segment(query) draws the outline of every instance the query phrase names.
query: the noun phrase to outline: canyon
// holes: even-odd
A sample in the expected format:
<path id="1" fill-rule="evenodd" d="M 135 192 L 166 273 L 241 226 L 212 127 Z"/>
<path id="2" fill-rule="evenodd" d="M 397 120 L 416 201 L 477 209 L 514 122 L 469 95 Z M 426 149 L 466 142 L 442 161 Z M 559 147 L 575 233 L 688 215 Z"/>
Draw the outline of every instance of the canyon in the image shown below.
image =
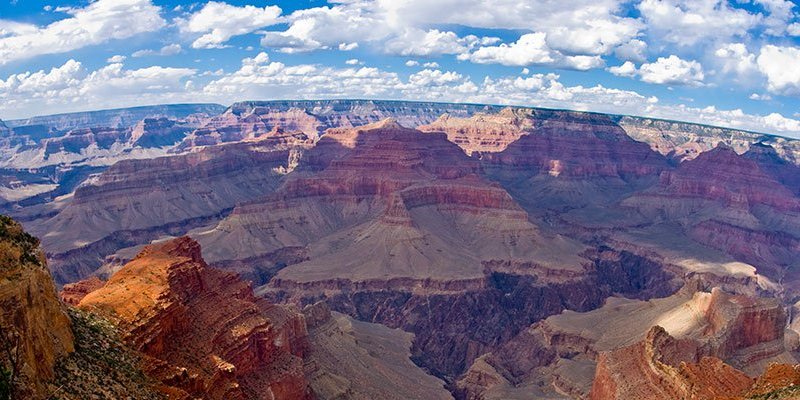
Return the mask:
<path id="1" fill-rule="evenodd" d="M 800 141 L 763 134 L 646 118 L 538 108 L 374 100 L 309 100 L 159 107 L 37 118 L 0 124 L 0 207 L 41 241 L 40 272 L 46 264 L 61 294 L 47 293 L 52 305 L 26 307 L 63 322 L 62 342 L 71 342 L 87 321 L 104 321 L 118 355 L 132 359 L 143 380 L 122 382 L 141 393 L 169 394 L 178 398 L 334 398 L 515 399 L 742 398 L 769 393 L 789 394 L 800 342 L 796 308 L 800 263 Z M 86 355 L 67 346 L 52 351 L 52 359 L 79 359 Z M 44 382 L 60 379 L 44 368 Z"/>

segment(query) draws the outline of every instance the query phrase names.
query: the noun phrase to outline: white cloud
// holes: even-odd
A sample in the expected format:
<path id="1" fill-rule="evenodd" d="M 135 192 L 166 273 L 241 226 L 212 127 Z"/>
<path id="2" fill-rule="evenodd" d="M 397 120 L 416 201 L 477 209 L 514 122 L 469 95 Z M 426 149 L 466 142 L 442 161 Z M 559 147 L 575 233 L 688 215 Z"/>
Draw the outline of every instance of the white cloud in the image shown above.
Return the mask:
<path id="1" fill-rule="evenodd" d="M 722 73 L 734 75 L 736 80 L 740 82 L 748 80 L 758 73 L 758 68 L 756 64 L 756 56 L 750 52 L 744 44 L 740 43 L 731 43 L 720 46 L 713 54 L 721 65 L 719 69 Z"/>
<path id="2" fill-rule="evenodd" d="M 377 0 L 378 7 L 390 25 L 405 25 L 422 26 L 438 24 L 455 24 L 480 28 L 517 29 L 546 33 L 549 47 L 571 54 L 594 55 L 604 54 L 636 37 L 642 26 L 637 20 L 616 15 L 622 10 L 623 1 L 615 0 L 578 0 L 568 1 L 548 0 L 538 1 L 494 0 Z"/>
<path id="3" fill-rule="evenodd" d="M 762 101 L 768 101 L 773 99 L 770 95 L 764 94 L 752 93 L 749 97 L 749 99 L 753 100 Z"/>
<path id="4" fill-rule="evenodd" d="M 800 22 L 796 22 L 791 24 L 787 27 L 787 33 L 792 36 L 800 36 Z"/>
<path id="5" fill-rule="evenodd" d="M 407 60 L 405 63 L 405 64 L 407 67 L 411 67 L 418 66 L 419 64 L 419 62 L 415 60 Z"/>
<path id="6" fill-rule="evenodd" d="M 382 71 L 376 68 L 365 67 L 340 69 L 332 67 L 321 67 L 314 65 L 302 65 L 288 66 L 279 62 L 269 62 L 267 57 L 261 57 L 262 52 L 257 58 L 243 60 L 242 66 L 238 71 L 211 82 L 203 88 L 203 95 L 210 99 L 222 99 L 226 102 L 244 98 L 304 98 L 345 97 L 355 95 L 370 97 L 389 97 L 392 92 L 402 85 L 396 73 Z"/>
<path id="7" fill-rule="evenodd" d="M 726 0 L 643 0 L 637 6 L 647 24 L 647 29 L 658 38 L 667 42 L 680 46 L 692 46 L 702 41 L 709 40 L 726 40 L 733 37 L 745 37 L 748 31 L 757 25 L 762 18 L 758 15 L 751 14 L 744 10 L 735 8 Z"/>
<path id="8" fill-rule="evenodd" d="M 71 16 L 42 27 L 0 20 L 0 65 L 17 60 L 30 58 L 40 55 L 62 53 L 88 46 L 103 43 L 113 39 L 125 39 L 141 33 L 158 30 L 166 24 L 159 14 L 160 8 L 152 4 L 150 0 L 98 0 L 83 8 L 76 9 L 70 8 L 62 10 Z"/>
<path id="9" fill-rule="evenodd" d="M 458 58 L 462 60 L 468 60 L 474 63 L 485 64 L 495 63 L 510 66 L 546 65 L 581 70 L 586 70 L 603 66 L 605 61 L 599 56 L 590 56 L 584 55 L 566 56 L 558 51 L 552 49 L 547 45 L 546 34 L 538 32 L 522 35 L 516 42 L 509 44 L 503 43 L 496 46 L 487 46 L 481 47 L 469 54 L 461 54 Z"/>
<path id="10" fill-rule="evenodd" d="M 638 71 L 641 80 L 645 82 L 659 84 L 670 84 L 694 86 L 701 85 L 704 78 L 704 73 L 701 64 L 693 60 L 686 61 L 674 55 L 667 57 L 659 57 L 656 62 L 641 65 Z"/>
<path id="11" fill-rule="evenodd" d="M 615 54 L 619 59 L 624 61 L 645 62 L 646 60 L 647 43 L 638 39 L 634 39 L 620 46 L 615 50 Z"/>
<path id="12" fill-rule="evenodd" d="M 440 65 L 436 62 L 426 62 L 422 64 L 423 66 L 423 67 L 427 68 L 436 69 L 440 67 Z"/>
<path id="13" fill-rule="evenodd" d="M 626 61 L 621 65 L 608 68 L 608 71 L 613 74 L 618 76 L 629 77 L 634 77 L 638 72 L 638 70 L 634 63 L 630 61 Z"/>
<path id="14" fill-rule="evenodd" d="M 190 34 L 202 34 L 192 42 L 192 48 L 216 48 L 223 47 L 228 40 L 235 36 L 247 34 L 256 31 L 257 29 L 277 24 L 282 11 L 278 6 L 268 6 L 261 8 L 250 5 L 242 7 L 237 7 L 222 2 L 210 1 L 203 6 L 203 8 L 189 16 L 187 20 L 180 20 L 178 24 L 182 32 Z"/>
<path id="15" fill-rule="evenodd" d="M 186 85 L 186 79 L 194 75 L 195 70 L 183 68 L 172 68 L 156 66 L 132 70 L 124 69 L 121 63 L 113 63 L 92 72 L 87 72 L 79 61 L 69 60 L 65 63 L 48 71 L 27 72 L 13 75 L 4 80 L 0 79 L 0 113 L 15 113 L 40 114 L 41 107 L 45 106 L 54 112 L 84 109 L 88 107 L 95 109 L 114 106 L 127 106 L 183 100 L 188 100 Z"/>
<path id="16" fill-rule="evenodd" d="M 404 56 L 426 56 L 444 54 L 459 54 L 467 51 L 470 46 L 467 39 L 458 37 L 454 32 L 448 31 L 444 32 L 434 29 L 426 31 L 419 29 L 406 29 L 403 33 L 389 40 L 385 44 L 385 48 L 387 52 Z"/>
<path id="17" fill-rule="evenodd" d="M 388 26 L 362 7 L 360 3 L 351 4 L 346 3 L 332 7 L 321 7 L 299 10 L 292 13 L 287 19 L 290 24 L 288 30 L 275 32 L 266 32 L 261 41 L 261 46 L 277 48 L 282 52 L 291 53 L 332 48 L 344 43 L 379 40 L 384 38 L 392 31 Z"/>
<path id="18" fill-rule="evenodd" d="M 171 44 L 163 47 L 157 51 L 147 49 L 136 51 L 130 55 L 135 58 L 154 55 L 161 56 L 170 56 L 178 54 L 182 52 L 182 47 L 178 44 Z"/>
<path id="19" fill-rule="evenodd" d="M 443 72 L 439 70 L 426 69 L 411 75 L 409 78 L 409 84 L 417 86 L 438 86 L 445 85 L 457 82 L 461 82 L 464 80 L 464 76 L 456 72 L 451 71 Z"/>
<path id="20" fill-rule="evenodd" d="M 344 62 L 348 65 L 358 65 L 362 63 L 357 59 L 349 59 Z"/>
<path id="21" fill-rule="evenodd" d="M 355 49 L 359 47 L 359 43 L 358 42 L 346 43 L 342 42 L 344 43 L 340 43 L 338 47 L 340 51 L 350 51 Z"/>
<path id="22" fill-rule="evenodd" d="M 800 68 L 795 67 L 800 65 L 800 48 L 796 47 L 785 47 L 770 45 L 765 45 L 761 50 L 757 60 L 758 69 L 767 77 L 767 89 L 772 93 L 788 95 L 795 95 L 800 94 Z"/>
<path id="23" fill-rule="evenodd" d="M 786 0 L 755 0 L 754 2 L 764 7 L 769 14 L 763 18 L 763 24 L 765 27 L 765 33 L 777 36 L 782 35 L 787 32 L 788 22 L 793 17 L 793 13 L 792 9 L 796 6 L 793 2 Z"/>
<path id="24" fill-rule="evenodd" d="M 124 62 L 127 58 L 126 56 L 122 55 L 114 55 L 106 60 L 108 64 L 109 63 L 120 63 Z"/>

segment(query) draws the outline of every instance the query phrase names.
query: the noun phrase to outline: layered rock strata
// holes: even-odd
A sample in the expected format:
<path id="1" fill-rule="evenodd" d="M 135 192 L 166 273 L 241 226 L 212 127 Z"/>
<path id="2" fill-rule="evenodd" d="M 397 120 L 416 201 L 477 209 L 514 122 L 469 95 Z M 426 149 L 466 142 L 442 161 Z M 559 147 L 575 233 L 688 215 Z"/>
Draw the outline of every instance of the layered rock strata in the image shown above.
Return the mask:
<path id="1" fill-rule="evenodd" d="M 187 238 L 180 238 L 163 243 L 148 246 L 134 259 L 113 276 L 102 288 L 90 293 L 80 301 L 79 307 L 104 314 L 117 321 L 127 343 L 150 358 L 144 370 L 175 392 L 187 396 L 215 399 L 304 399 L 310 396 L 303 372 L 302 356 L 307 346 L 307 333 L 303 316 L 289 308 L 273 305 L 254 297 L 250 286 L 232 275 L 209 268 L 202 259 L 199 244 Z"/>

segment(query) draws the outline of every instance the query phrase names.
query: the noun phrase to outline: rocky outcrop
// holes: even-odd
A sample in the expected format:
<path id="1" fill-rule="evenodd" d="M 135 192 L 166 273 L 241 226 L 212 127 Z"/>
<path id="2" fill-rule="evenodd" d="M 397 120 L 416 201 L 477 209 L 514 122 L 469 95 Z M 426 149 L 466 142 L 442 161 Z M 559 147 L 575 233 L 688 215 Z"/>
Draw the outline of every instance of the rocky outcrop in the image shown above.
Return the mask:
<path id="1" fill-rule="evenodd" d="M 182 148 L 223 143 L 238 140 L 257 138 L 277 128 L 292 132 L 301 132 L 314 139 L 322 135 L 328 128 L 351 128 L 376 122 L 388 118 L 394 118 L 404 125 L 411 127 L 430 123 L 441 115 L 447 113 L 461 117 L 465 117 L 479 111 L 496 109 L 491 106 L 484 106 L 415 102 L 359 100 L 327 100 L 325 101 L 263 101 L 234 103 L 225 112 L 214 118 L 205 126 L 192 133 L 181 146 Z"/>
<path id="2" fill-rule="evenodd" d="M 73 335 L 70 321 L 58 297 L 39 246 L 38 240 L 24 232 L 19 224 L 5 216 L 0 216 L 0 370 L 0 388 L 8 398 L 46 398 L 53 388 L 48 386 L 55 378 L 54 368 L 57 361 L 74 350 Z"/>
<path id="3" fill-rule="evenodd" d="M 57 282 L 68 282 L 81 279 L 100 267 L 105 256 L 121 248 L 148 242 L 160 234 L 176 234 L 171 231 L 178 228 L 178 236 L 198 223 L 209 223 L 208 218 L 217 218 L 238 203 L 257 198 L 273 190 L 293 164 L 306 142 L 303 136 L 284 135 L 271 137 L 255 142 L 244 142 L 209 148 L 186 154 L 143 160 L 128 160 L 120 162 L 77 189 L 70 203 L 56 215 L 46 220 L 30 223 L 30 228 L 43 236 Z M 88 233 L 77 239 L 71 233 L 77 231 Z"/>
<path id="4" fill-rule="evenodd" d="M 191 129 L 191 125 L 186 124 L 182 124 L 175 120 L 161 117 L 163 118 L 147 118 L 140 121 L 132 127 L 129 140 L 133 147 L 152 148 L 169 147 L 174 145 L 184 139 Z"/>
<path id="5" fill-rule="evenodd" d="M 753 132 L 684 122 L 663 120 L 639 117 L 624 116 L 616 118 L 627 134 L 636 140 L 649 144 L 654 151 L 658 152 L 671 159 L 678 161 L 693 159 L 702 153 L 713 149 L 722 144 L 731 148 L 739 154 L 742 154 L 760 143 L 773 146 L 782 159 L 796 164 L 800 157 L 800 141 Z"/>
<path id="6" fill-rule="evenodd" d="M 722 361 L 705 365 L 704 356 L 722 360 L 732 368 L 754 375 L 760 374 L 769 362 L 794 360 L 784 344 L 784 330 L 786 315 L 778 301 L 739 295 L 730 295 L 716 288 L 708 292 L 697 291 L 701 282 L 692 282 L 675 294 L 668 297 L 642 301 L 618 298 L 611 298 L 600 308 L 584 313 L 566 311 L 535 323 L 501 346 L 477 359 L 455 385 L 461 397 L 469 399 L 498 399 L 509 393 L 522 393 L 530 387 L 553 386 L 559 392 L 578 398 L 587 398 L 594 382 L 605 390 L 623 383 L 604 383 L 608 375 L 624 383 L 629 378 L 635 387 L 640 372 L 632 372 L 636 365 L 651 365 L 636 359 L 639 346 L 647 341 L 652 327 L 662 330 L 674 344 L 658 356 L 660 361 L 681 369 L 681 373 L 698 376 L 716 369 Z M 601 361 L 613 357 L 617 366 L 601 365 Z M 681 362 L 702 364 L 680 367 Z M 656 382 L 654 391 L 665 389 Z M 636 398 L 622 394 L 620 398 Z"/>
<path id="7" fill-rule="evenodd" d="M 505 150 L 509 144 L 534 130 L 536 126 L 535 111 L 531 109 L 525 109 L 508 107 L 495 114 L 480 113 L 468 118 L 455 118 L 448 114 L 444 114 L 430 124 L 421 126 L 417 129 L 426 132 L 443 132 L 447 134 L 448 140 L 458 145 L 470 156 L 474 153 L 499 152 Z"/>
<path id="8" fill-rule="evenodd" d="M 250 286 L 233 275 L 209 268 L 202 259 L 199 244 L 185 237 L 146 247 L 138 256 L 108 280 L 105 286 L 85 296 L 78 306 L 84 309 L 95 310 L 117 321 L 127 343 L 151 358 L 146 367 L 147 373 L 181 393 L 213 399 L 302 399 L 310 397 L 303 374 L 302 356 L 307 346 L 307 334 L 303 317 L 293 309 L 272 305 L 254 297 Z"/>
<path id="9" fill-rule="evenodd" d="M 680 224 L 688 236 L 700 243 L 720 250 L 736 259 L 753 265 L 762 273 L 773 279 L 777 279 L 797 265 L 796 253 L 798 249 L 800 235 L 798 213 L 800 209 L 800 200 L 790 189 L 775 178 L 757 162 L 750 158 L 741 156 L 722 144 L 713 150 L 704 153 L 692 160 L 684 162 L 675 170 L 662 173 L 658 185 L 646 191 L 636 194 L 622 202 L 624 206 L 636 208 L 650 223 L 662 221 Z"/>
<path id="10" fill-rule="evenodd" d="M 59 293 L 61 300 L 65 303 L 73 306 L 78 305 L 83 298 L 90 293 L 101 288 L 105 285 L 105 281 L 95 276 L 90 277 L 77 282 L 64 285 Z"/>
<path id="11" fill-rule="evenodd" d="M 748 376 L 714 357 L 706 357 L 696 360 L 696 349 L 692 343 L 674 339 L 663 328 L 656 326 L 649 331 L 642 342 L 610 352 L 601 354 L 598 359 L 597 371 L 589 398 L 598 400 L 615 399 L 662 399 L 666 398 L 705 399 L 734 396 L 747 390 L 754 382 Z"/>
<path id="12" fill-rule="evenodd" d="M 782 156 L 778 152 L 777 147 L 765 142 L 759 142 L 751 145 L 747 152 L 742 155 L 743 157 L 753 161 L 765 172 L 797 195 L 800 195 L 800 166 Z"/>
<path id="13" fill-rule="evenodd" d="M 577 254 L 583 247 L 568 240 L 542 237 L 523 211 L 505 190 L 479 176 L 480 166 L 446 139 L 444 134 L 427 134 L 403 127 L 391 120 L 354 129 L 329 130 L 316 147 L 304 154 L 294 175 L 270 196 L 239 206 L 213 229 L 194 236 L 208 247 L 207 257 L 215 264 L 273 253 L 284 248 L 307 247 L 307 260 L 277 271 L 276 280 L 301 282 L 343 280 L 358 281 L 401 279 L 465 280 L 483 277 L 482 260 L 527 257 L 542 264 L 554 264 L 550 249 L 558 248 L 573 255 L 558 261 L 562 268 L 580 269 L 584 259 Z M 374 248 L 388 248 L 389 252 L 375 254 Z M 552 248 L 536 245 L 546 241 L 554 243 Z"/>

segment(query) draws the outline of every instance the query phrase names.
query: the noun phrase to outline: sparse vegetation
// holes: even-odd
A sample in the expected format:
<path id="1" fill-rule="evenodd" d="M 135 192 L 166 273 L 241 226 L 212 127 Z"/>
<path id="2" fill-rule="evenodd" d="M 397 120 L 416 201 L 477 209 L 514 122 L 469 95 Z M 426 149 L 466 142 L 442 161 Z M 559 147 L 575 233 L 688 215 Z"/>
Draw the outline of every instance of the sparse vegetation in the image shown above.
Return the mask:
<path id="1" fill-rule="evenodd" d="M 56 376 L 50 396 L 50 400 L 96 398 L 114 399 L 119 398 L 158 399 L 162 398 L 153 389 L 153 384 L 142 371 L 140 356 L 124 345 L 113 323 L 89 312 L 70 308 L 69 313 L 75 337 L 75 352 L 68 357 L 58 361 L 55 368 Z"/>
<path id="2" fill-rule="evenodd" d="M 23 265 L 33 264 L 42 268 L 45 264 L 44 254 L 39 249 L 39 240 L 35 237 L 25 232 L 20 224 L 9 217 L 4 215 L 0 215 L 0 272 L 13 270 Z"/>
<path id="3" fill-rule="evenodd" d="M 20 347 L 20 335 L 13 327 L 3 326 L 0 329 L 0 400 L 11 400 L 16 398 L 15 395 L 17 387 L 18 381 L 21 345 Z"/>
<path id="4" fill-rule="evenodd" d="M 116 398 L 157 399 L 161 398 L 153 389 L 153 382 L 142 372 L 140 356 L 123 344 L 113 323 L 92 313 L 70 307 L 69 314 L 72 321 L 75 338 L 75 352 L 58 362 L 55 367 L 56 377 L 50 399 Z"/>

